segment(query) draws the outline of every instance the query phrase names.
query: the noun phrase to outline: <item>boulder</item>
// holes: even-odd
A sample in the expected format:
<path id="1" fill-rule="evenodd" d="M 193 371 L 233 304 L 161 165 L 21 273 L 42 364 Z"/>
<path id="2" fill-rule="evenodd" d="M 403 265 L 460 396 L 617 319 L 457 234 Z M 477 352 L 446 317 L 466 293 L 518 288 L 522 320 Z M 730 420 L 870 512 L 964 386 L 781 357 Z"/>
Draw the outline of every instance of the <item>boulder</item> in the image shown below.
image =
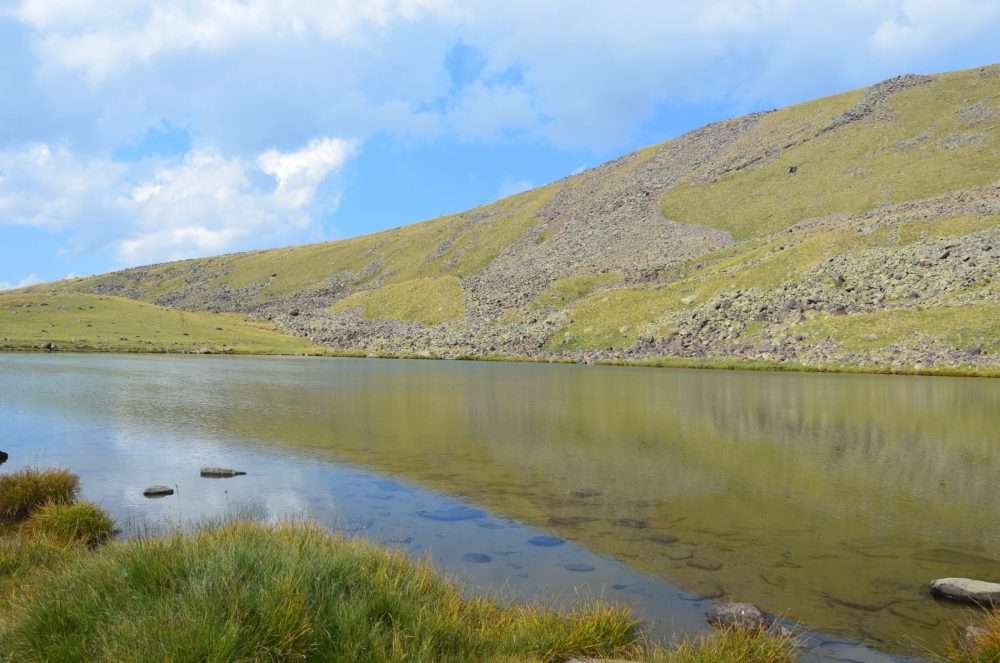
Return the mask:
<path id="1" fill-rule="evenodd" d="M 1000 606 L 1000 584 L 978 580 L 963 578 L 945 578 L 934 580 L 930 583 L 930 591 L 933 597 L 948 600 L 985 606 L 993 605 Z"/>
<path id="2" fill-rule="evenodd" d="M 734 628 L 752 630 L 762 630 L 770 628 L 774 622 L 774 617 L 755 605 L 748 603 L 720 603 L 712 606 L 706 613 L 706 618 L 709 624 L 718 628 Z"/>
<path id="3" fill-rule="evenodd" d="M 200 476 L 206 478 L 233 478 L 233 477 L 246 475 L 246 472 L 226 468 L 214 467 L 203 467 L 200 472 Z"/>
<path id="4" fill-rule="evenodd" d="M 9 456 L 6 452 L 0 451 L 0 465 L 2 465 L 8 461 L 9 457 Z"/>
<path id="5" fill-rule="evenodd" d="M 148 498 L 169 496 L 174 494 L 174 489 L 166 486 L 158 485 L 147 487 L 143 492 L 143 495 Z"/>

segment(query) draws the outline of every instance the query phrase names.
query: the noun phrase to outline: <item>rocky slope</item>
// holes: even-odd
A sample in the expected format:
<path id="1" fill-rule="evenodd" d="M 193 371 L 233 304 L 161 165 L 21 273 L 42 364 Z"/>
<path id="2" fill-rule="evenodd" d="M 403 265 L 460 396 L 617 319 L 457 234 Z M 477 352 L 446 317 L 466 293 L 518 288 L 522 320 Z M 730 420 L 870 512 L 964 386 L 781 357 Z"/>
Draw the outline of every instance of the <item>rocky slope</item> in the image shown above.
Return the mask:
<path id="1" fill-rule="evenodd" d="M 331 348 L 366 353 L 420 353 L 441 356 L 505 354 L 583 360 L 667 357 L 745 359 L 785 362 L 921 368 L 940 367 L 997 368 L 1000 360 L 1000 65 L 949 74 L 899 77 L 869 88 L 775 111 L 719 122 L 545 187 L 460 214 L 345 241 L 152 266 L 34 289 L 122 296 L 186 310 L 236 312 L 274 322 L 279 328 Z"/>

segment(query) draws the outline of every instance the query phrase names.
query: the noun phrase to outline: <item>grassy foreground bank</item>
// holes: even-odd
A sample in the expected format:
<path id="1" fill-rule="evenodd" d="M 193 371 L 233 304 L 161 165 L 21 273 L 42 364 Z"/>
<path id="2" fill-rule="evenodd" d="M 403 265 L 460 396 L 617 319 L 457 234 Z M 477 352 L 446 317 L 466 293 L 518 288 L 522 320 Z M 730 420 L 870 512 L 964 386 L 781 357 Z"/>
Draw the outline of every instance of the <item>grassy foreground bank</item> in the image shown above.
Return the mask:
<path id="1" fill-rule="evenodd" d="M 290 661 L 410 662 L 555 662 L 604 659 L 650 663 L 794 663 L 796 646 L 790 637 L 765 631 L 725 630 L 666 649 L 644 641 L 639 624 L 627 608 L 593 602 L 566 612 L 529 604 L 505 605 L 490 597 L 469 598 L 430 567 L 358 539 L 349 539 L 308 524 L 265 525 L 246 521 L 212 525 L 190 532 L 115 541 L 112 521 L 95 505 L 78 502 L 79 482 L 69 471 L 27 471 L 0 476 L 0 658 L 1 662 Z M 958 663 L 995 663 L 1000 660 L 1000 616 L 993 615 L 947 657 Z"/>
<path id="2" fill-rule="evenodd" d="M 265 525 L 241 521 L 206 527 L 193 532 L 107 542 L 114 532 L 112 522 L 94 505 L 77 502 L 79 483 L 68 471 L 26 471 L 0 476 L 0 662 L 278 661 L 465 662 L 481 661 L 556 662 L 579 658 L 608 658 L 667 663 L 791 663 L 794 649 L 788 638 L 757 632 L 725 632 L 666 651 L 643 642 L 638 623 L 626 608 L 598 603 L 563 612 L 535 605 L 504 605 L 489 597 L 468 598 L 428 566 L 357 539 L 347 539 L 308 524 Z"/>

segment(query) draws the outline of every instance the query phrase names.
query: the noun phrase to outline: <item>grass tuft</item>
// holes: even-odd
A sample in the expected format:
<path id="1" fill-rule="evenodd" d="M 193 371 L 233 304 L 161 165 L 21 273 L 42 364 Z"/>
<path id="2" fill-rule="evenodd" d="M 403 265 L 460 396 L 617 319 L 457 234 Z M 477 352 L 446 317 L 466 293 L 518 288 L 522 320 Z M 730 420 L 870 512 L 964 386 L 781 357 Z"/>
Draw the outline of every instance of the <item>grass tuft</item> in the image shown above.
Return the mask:
<path id="1" fill-rule="evenodd" d="M 649 659 L 650 663 L 791 663 L 796 660 L 794 639 L 790 636 L 782 635 L 763 630 L 728 629 L 712 633 L 702 638 L 685 642 L 670 650 L 657 650 Z"/>
<path id="2" fill-rule="evenodd" d="M 953 645 L 947 656 L 947 660 L 952 663 L 1000 663 L 1000 611 L 989 612 L 984 623 L 970 629 L 966 635 Z"/>
<path id="3" fill-rule="evenodd" d="M 104 511 L 94 504 L 85 501 L 72 504 L 49 503 L 35 511 L 25 525 L 26 531 L 31 534 L 47 537 L 58 542 L 69 543 L 75 542 L 93 546 L 105 542 L 114 535 L 114 522 Z"/>
<path id="4" fill-rule="evenodd" d="M 22 520 L 41 507 L 47 504 L 68 504 L 74 502 L 79 492 L 79 479 L 67 470 L 45 470 L 28 469 L 0 477 L 0 520 L 9 522 Z"/>
<path id="5" fill-rule="evenodd" d="M 13 661 L 146 661 L 150 660 L 259 661 L 457 662 L 495 660 L 556 662 L 577 656 L 618 657 L 637 653 L 638 625 L 627 609 L 599 605 L 567 613 L 529 606 L 505 607 L 488 598 L 466 599 L 455 586 L 399 553 L 385 551 L 363 542 L 336 537 L 315 527 L 299 525 L 272 526 L 238 523 L 190 533 L 112 543 L 50 570 L 43 581 L 16 588 L 0 620 L 0 639 Z"/>

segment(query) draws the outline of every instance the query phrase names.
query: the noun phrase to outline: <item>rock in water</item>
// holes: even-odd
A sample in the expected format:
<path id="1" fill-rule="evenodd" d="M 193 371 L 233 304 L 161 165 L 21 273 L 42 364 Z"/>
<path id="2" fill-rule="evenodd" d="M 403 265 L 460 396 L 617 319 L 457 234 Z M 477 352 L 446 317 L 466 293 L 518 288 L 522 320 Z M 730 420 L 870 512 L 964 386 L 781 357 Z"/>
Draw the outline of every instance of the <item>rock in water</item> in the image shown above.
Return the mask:
<path id="1" fill-rule="evenodd" d="M 226 468 L 210 467 L 203 467 L 200 472 L 201 477 L 208 478 L 233 478 L 233 477 L 246 475 L 246 472 Z"/>
<path id="2" fill-rule="evenodd" d="M 2 465 L 7 462 L 9 458 L 8 454 L 6 452 L 0 451 L 0 465 Z"/>
<path id="3" fill-rule="evenodd" d="M 166 486 L 158 485 L 149 487 L 143 491 L 143 495 L 149 498 L 170 496 L 174 494 L 174 489 Z"/>
<path id="4" fill-rule="evenodd" d="M 753 604 L 747 603 L 722 603 L 712 606 L 706 613 L 706 618 L 709 624 L 719 628 L 735 628 L 751 630 L 762 630 L 770 628 L 774 621 L 772 616 Z"/>
<path id="5" fill-rule="evenodd" d="M 930 583 L 930 591 L 933 596 L 943 599 L 986 606 L 992 605 L 1000 607 L 1000 584 L 965 578 L 946 578 L 934 580 Z"/>

